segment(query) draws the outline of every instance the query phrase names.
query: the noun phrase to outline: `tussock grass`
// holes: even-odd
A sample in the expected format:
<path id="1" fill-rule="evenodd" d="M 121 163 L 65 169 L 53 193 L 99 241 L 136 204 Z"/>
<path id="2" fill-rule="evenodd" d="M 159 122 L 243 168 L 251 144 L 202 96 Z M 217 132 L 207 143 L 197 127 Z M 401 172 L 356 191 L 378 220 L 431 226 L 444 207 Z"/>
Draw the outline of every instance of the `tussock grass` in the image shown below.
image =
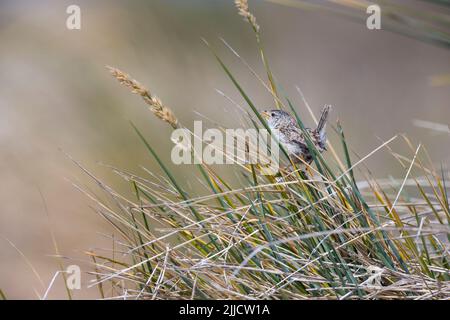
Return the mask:
<path id="1" fill-rule="evenodd" d="M 293 171 L 281 170 L 278 176 L 260 176 L 258 165 L 228 166 L 229 170 L 240 177 L 240 187 L 233 187 L 210 166 L 203 164 L 196 165 L 198 180 L 189 182 L 193 187 L 188 191 L 182 180 L 171 172 L 170 165 L 162 162 L 155 149 L 135 127 L 136 133 L 165 175 L 159 176 L 147 171 L 144 177 L 115 168 L 111 169 L 129 183 L 135 195 L 134 200 L 123 197 L 82 167 L 110 200 L 101 200 L 85 191 L 96 204 L 96 211 L 113 225 L 120 237 L 115 240 L 112 258 L 110 250 L 89 252 L 95 269 L 96 280 L 91 285 L 98 286 L 102 297 L 138 299 L 448 299 L 450 295 L 448 246 L 450 213 L 447 190 L 449 173 L 442 168 L 435 170 L 422 145 L 415 146 L 404 136 L 394 136 L 365 156 L 353 161 L 342 127 L 338 122 L 333 128 L 338 144 L 328 146 L 329 151 L 325 158 L 309 143 L 314 155 L 313 163 Z M 301 128 L 305 128 L 297 107 L 287 98 L 280 97 L 261 44 L 261 31 L 249 9 L 247 1 L 236 1 L 238 12 L 248 20 L 257 36 L 263 63 L 266 68 L 268 83 L 256 77 L 272 95 L 277 106 L 294 113 Z M 117 69 L 110 68 L 113 76 L 143 98 L 155 115 L 175 128 L 182 127 L 173 113 L 136 81 Z M 404 177 L 398 180 L 376 180 L 365 166 L 365 160 L 381 150 L 389 152 L 404 169 Z M 250 97 L 217 53 L 210 47 L 222 68 L 250 108 L 243 116 L 251 127 L 267 127 Z M 410 154 L 400 155 L 391 148 L 392 141 L 402 142 L 411 150 Z M 200 195 L 192 192 L 207 187 L 209 192 Z M 105 287 L 112 287 L 112 292 L 105 293 Z M 283 163 L 288 166 L 289 160 L 284 156 Z"/>

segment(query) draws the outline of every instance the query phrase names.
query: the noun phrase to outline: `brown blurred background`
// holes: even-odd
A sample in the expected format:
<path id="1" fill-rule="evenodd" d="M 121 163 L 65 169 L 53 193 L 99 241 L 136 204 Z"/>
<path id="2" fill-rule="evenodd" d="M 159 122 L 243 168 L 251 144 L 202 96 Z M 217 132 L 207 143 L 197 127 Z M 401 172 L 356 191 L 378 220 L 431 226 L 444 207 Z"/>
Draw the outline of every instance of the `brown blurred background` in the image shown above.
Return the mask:
<path id="1" fill-rule="evenodd" d="M 161 98 L 188 127 L 199 117 L 194 110 L 231 127 L 236 126 L 232 105 L 214 90 L 219 89 L 238 101 L 243 102 L 200 38 L 207 38 L 224 57 L 254 101 L 262 109 L 273 104 L 271 97 L 219 40 L 222 36 L 259 72 L 263 74 L 253 35 L 248 25 L 238 16 L 231 0 L 202 0 L 116 1 L 109 0 L 45 1 L 0 1 L 0 288 L 8 298 L 35 299 L 43 295 L 58 267 L 51 236 L 53 230 L 61 253 L 69 258 L 90 261 L 82 252 L 90 248 L 110 247 L 112 229 L 89 208 L 92 203 L 72 186 L 70 180 L 88 186 L 88 179 L 60 150 L 64 150 L 112 186 L 125 193 L 129 186 L 97 162 L 102 162 L 142 174 L 141 164 L 151 169 L 155 167 L 132 130 L 128 120 L 133 121 L 146 135 L 163 157 L 168 158 L 170 129 L 151 115 L 139 99 L 117 84 L 105 69 L 105 65 L 115 66 L 133 75 Z M 414 142 L 424 142 L 437 164 L 449 161 L 449 134 L 414 126 L 413 119 L 450 124 L 450 52 L 444 43 L 423 36 L 420 25 L 409 24 L 404 32 L 383 27 L 380 31 L 367 30 L 364 18 L 352 6 L 360 1 L 331 1 L 340 8 L 307 6 L 327 1 L 273 1 L 249 1 L 261 27 L 266 49 L 274 73 L 283 90 L 296 104 L 308 123 L 310 119 L 294 86 L 299 85 L 316 113 L 325 103 L 334 104 L 333 121 L 340 118 L 352 148 L 363 156 L 381 143 L 377 138 L 387 139 L 399 132 L 406 132 Z M 377 177 L 401 173 L 400 167 L 387 152 L 381 152 L 368 161 Z M 419 1 L 397 2 L 429 15 L 438 14 L 441 21 L 449 21 L 449 8 Z M 82 27 L 79 32 L 66 29 L 66 7 L 72 4 L 81 6 Z M 83 290 L 73 292 L 75 298 L 99 298 L 96 288 L 87 289 L 91 276 L 83 274 Z M 49 298 L 67 298 L 60 276 L 50 292 Z M 33 272 L 30 263 L 41 276 L 42 285 Z M 80 261 L 83 271 L 89 271 L 87 264 Z M 67 260 L 66 265 L 79 262 Z"/>

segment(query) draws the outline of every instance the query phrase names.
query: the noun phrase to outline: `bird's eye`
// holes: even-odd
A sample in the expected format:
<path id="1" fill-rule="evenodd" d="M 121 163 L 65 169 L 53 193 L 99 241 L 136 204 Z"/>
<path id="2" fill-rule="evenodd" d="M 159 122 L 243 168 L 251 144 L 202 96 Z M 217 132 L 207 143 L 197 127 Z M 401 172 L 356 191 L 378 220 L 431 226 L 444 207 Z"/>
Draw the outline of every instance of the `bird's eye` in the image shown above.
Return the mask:
<path id="1" fill-rule="evenodd" d="M 271 116 L 274 117 L 275 115 L 274 111 L 273 113 L 272 111 Z"/>

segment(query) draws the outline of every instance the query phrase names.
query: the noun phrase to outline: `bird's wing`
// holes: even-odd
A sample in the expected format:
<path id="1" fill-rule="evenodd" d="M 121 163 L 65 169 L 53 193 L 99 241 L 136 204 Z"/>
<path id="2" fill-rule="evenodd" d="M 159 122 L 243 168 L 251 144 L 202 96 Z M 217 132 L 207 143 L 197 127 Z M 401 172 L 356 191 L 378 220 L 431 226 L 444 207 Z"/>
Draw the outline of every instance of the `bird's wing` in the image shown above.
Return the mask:
<path id="1" fill-rule="evenodd" d="M 293 140 L 304 141 L 303 133 L 300 128 L 294 127 L 292 127 L 287 130 L 286 134 L 290 140 Z"/>
<path id="2" fill-rule="evenodd" d="M 309 150 L 307 145 L 304 140 L 292 140 L 292 143 L 295 143 L 300 149 L 303 154 L 306 154 L 308 151 Z"/>
<path id="3" fill-rule="evenodd" d="M 292 130 L 290 134 L 289 140 L 293 143 L 297 145 L 301 151 L 301 152 L 305 154 L 308 150 L 308 147 L 303 135 L 299 128 L 298 130 Z"/>

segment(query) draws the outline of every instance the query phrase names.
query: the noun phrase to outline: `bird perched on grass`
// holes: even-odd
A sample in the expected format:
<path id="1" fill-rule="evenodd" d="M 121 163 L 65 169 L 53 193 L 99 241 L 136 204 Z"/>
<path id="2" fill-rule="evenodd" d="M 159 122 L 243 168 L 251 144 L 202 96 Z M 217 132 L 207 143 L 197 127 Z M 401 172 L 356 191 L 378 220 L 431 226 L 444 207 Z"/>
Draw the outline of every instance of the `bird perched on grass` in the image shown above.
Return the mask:
<path id="1" fill-rule="evenodd" d="M 313 159 L 312 152 L 309 148 L 303 132 L 299 127 L 295 118 L 291 116 L 288 112 L 281 110 L 271 110 L 269 111 L 263 111 L 261 114 L 266 120 L 272 132 L 286 150 L 289 156 L 294 163 L 300 163 L 305 162 L 309 164 L 311 163 Z M 327 140 L 326 133 L 326 124 L 329 113 L 331 109 L 331 105 L 326 105 L 323 109 L 316 129 L 305 128 L 309 134 L 312 142 L 320 153 L 326 150 L 326 144 Z"/>

